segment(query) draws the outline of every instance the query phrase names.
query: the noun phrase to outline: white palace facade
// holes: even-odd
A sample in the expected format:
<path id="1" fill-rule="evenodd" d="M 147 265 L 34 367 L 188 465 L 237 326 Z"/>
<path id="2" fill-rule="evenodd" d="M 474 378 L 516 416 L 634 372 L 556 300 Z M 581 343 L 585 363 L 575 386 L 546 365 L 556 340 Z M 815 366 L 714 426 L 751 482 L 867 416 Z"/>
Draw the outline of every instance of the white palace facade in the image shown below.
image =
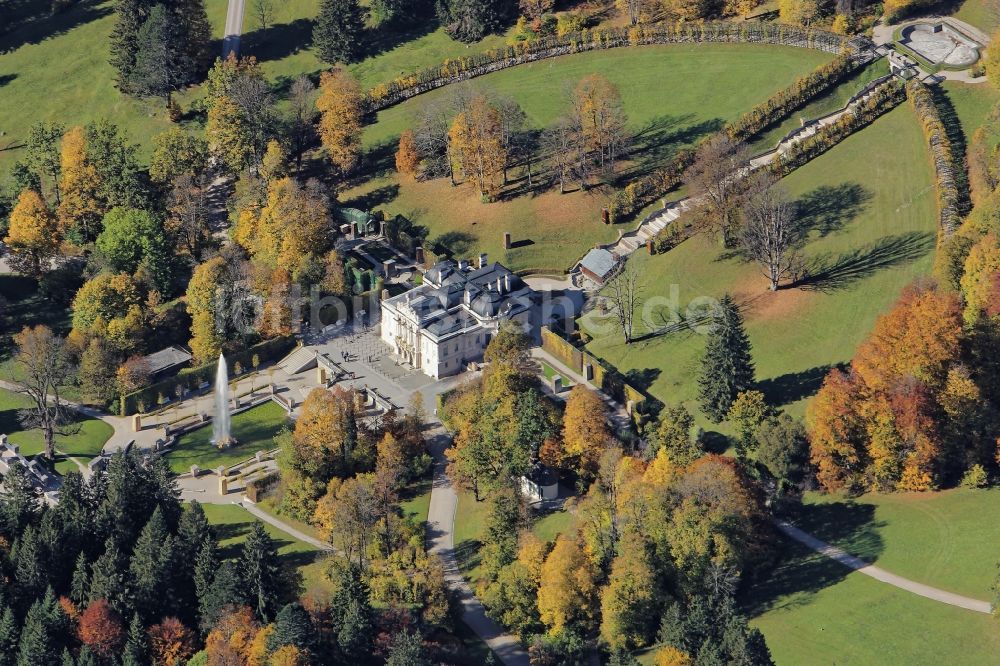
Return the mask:
<path id="1" fill-rule="evenodd" d="M 441 261 L 426 271 L 421 285 L 404 293 L 381 302 L 381 337 L 392 349 L 398 361 L 436 378 L 458 374 L 471 362 L 481 360 L 488 344 L 503 322 L 509 320 L 518 322 L 527 328 L 532 322 L 533 292 L 519 277 L 499 263 L 489 263 L 485 255 L 480 255 L 478 268 L 473 268 L 466 262 Z"/>

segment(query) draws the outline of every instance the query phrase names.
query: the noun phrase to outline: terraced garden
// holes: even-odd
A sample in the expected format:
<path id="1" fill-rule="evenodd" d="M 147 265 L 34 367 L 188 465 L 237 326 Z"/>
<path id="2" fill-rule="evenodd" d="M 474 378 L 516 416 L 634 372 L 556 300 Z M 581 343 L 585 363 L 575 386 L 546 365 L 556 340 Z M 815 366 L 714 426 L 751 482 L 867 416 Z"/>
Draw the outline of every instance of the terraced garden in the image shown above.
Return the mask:
<path id="1" fill-rule="evenodd" d="M 913 111 L 904 104 L 784 179 L 783 186 L 798 205 L 800 217 L 810 230 L 803 251 L 813 265 L 810 285 L 770 292 L 758 268 L 722 248 L 717 241 L 701 234 L 663 255 L 635 254 L 629 261 L 646 287 L 643 298 L 670 297 L 670 285 L 677 285 L 681 312 L 697 297 L 717 298 L 729 291 L 743 306 L 761 388 L 771 402 L 798 416 L 831 367 L 849 361 L 878 316 L 896 299 L 903 287 L 932 268 L 935 237 L 935 208 L 932 170 Z M 584 330 L 603 331 L 587 346 L 591 352 L 606 359 L 664 403 L 684 402 L 695 414 L 697 364 L 704 346 L 704 337 L 690 332 L 654 335 L 667 310 L 655 310 L 640 333 L 652 335 L 647 339 L 626 346 L 619 334 L 593 313 L 579 322 Z"/>

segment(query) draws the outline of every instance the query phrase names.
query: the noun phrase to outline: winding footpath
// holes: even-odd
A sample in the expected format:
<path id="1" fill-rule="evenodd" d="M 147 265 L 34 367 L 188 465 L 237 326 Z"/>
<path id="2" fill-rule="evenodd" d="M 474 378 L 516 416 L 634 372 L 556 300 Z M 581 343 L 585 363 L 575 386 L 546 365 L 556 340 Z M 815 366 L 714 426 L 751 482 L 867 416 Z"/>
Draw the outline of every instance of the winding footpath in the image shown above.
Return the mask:
<path id="1" fill-rule="evenodd" d="M 440 422 L 434 422 L 427 434 L 430 450 L 434 459 L 433 480 L 427 523 L 428 551 L 438 555 L 444 564 L 446 580 L 461 608 L 462 619 L 489 647 L 505 666 L 529 666 L 529 660 L 526 652 L 515 637 L 506 633 L 502 627 L 487 616 L 485 608 L 477 598 L 459 570 L 454 550 L 454 527 L 458 501 L 458 496 L 446 472 L 447 460 L 444 451 L 450 446 L 451 438 Z"/>
<path id="2" fill-rule="evenodd" d="M 913 581 L 884 570 L 854 556 L 839 548 L 814 537 L 786 521 L 774 520 L 775 524 L 784 534 L 815 551 L 857 572 L 898 588 L 935 601 L 981 613 L 991 614 L 991 603 L 956 594 Z"/>

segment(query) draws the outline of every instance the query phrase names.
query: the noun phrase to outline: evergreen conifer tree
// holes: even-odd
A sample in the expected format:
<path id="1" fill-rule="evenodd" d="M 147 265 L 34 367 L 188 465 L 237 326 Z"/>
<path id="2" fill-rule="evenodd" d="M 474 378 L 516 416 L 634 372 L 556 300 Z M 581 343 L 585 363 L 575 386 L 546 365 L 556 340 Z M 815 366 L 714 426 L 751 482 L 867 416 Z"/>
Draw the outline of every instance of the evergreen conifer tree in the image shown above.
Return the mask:
<path id="1" fill-rule="evenodd" d="M 19 628 L 12 608 L 3 603 L 0 609 L 0 666 L 13 666 L 18 652 Z"/>
<path id="2" fill-rule="evenodd" d="M 71 582 L 70 591 L 70 599 L 79 606 L 85 605 L 89 598 L 90 579 L 89 568 L 89 563 L 85 552 L 81 551 L 77 557 Z"/>
<path id="3" fill-rule="evenodd" d="M 97 666 L 97 661 L 93 652 L 87 646 L 83 646 L 80 651 L 76 661 L 75 666 Z"/>
<path id="4" fill-rule="evenodd" d="M 148 663 L 148 642 L 147 635 L 138 614 L 133 614 L 129 627 L 128 636 L 122 657 L 122 666 L 143 666 Z"/>
<path id="5" fill-rule="evenodd" d="M 361 53 L 365 37 L 364 14 L 357 0 L 323 0 L 313 33 L 313 41 L 319 51 L 320 59 L 331 64 L 355 61 Z"/>
<path id="6" fill-rule="evenodd" d="M 304 651 L 312 651 L 315 646 L 315 632 L 308 614 L 300 602 L 294 602 L 284 606 L 278 613 L 274 622 L 274 630 L 269 636 L 267 642 L 268 652 L 273 653 L 283 646 L 290 645 Z"/>
<path id="7" fill-rule="evenodd" d="M 218 566 L 215 575 L 205 593 L 199 597 L 200 628 L 205 635 L 212 629 L 224 612 L 237 606 L 249 603 L 248 595 L 234 566 L 227 561 Z"/>
<path id="8" fill-rule="evenodd" d="M 430 666 L 430 662 L 426 655 L 420 635 L 415 632 L 405 630 L 394 636 L 386 658 L 386 666 Z"/>
<path id="9" fill-rule="evenodd" d="M 91 603 L 99 599 L 105 599 L 113 609 L 125 617 L 133 611 L 128 596 L 129 585 L 128 576 L 128 563 L 123 556 L 117 543 L 113 537 L 109 537 L 105 544 L 105 550 L 92 566 L 89 594 L 88 598 Z"/>
<path id="10" fill-rule="evenodd" d="M 68 648 L 64 648 L 63 651 L 60 664 L 63 666 L 77 666 L 77 663 L 72 654 Z"/>
<path id="11" fill-rule="evenodd" d="M 281 571 L 276 546 L 261 522 L 255 521 L 250 534 L 244 543 L 239 565 L 239 576 L 245 590 L 249 605 L 264 623 L 273 620 L 281 595 Z"/>
<path id="12" fill-rule="evenodd" d="M 755 370 L 751 355 L 751 347 L 738 307 L 727 293 L 721 300 L 715 312 L 713 324 L 702 359 L 699 379 L 699 400 L 702 411 L 715 423 L 722 422 L 739 392 L 751 389 L 754 384 Z"/>
<path id="13" fill-rule="evenodd" d="M 59 666 L 63 647 L 62 641 L 68 628 L 65 617 L 50 587 L 44 596 L 36 599 L 29 609 L 20 636 L 16 666 Z"/>
<path id="14" fill-rule="evenodd" d="M 12 557 L 14 568 L 14 579 L 18 595 L 26 604 L 41 595 L 47 586 L 47 569 L 44 554 L 35 528 L 29 524 L 15 544 L 12 553 Z"/>
<path id="15" fill-rule="evenodd" d="M 174 16 L 169 13 L 163 5 L 155 5 L 142 25 L 136 38 L 136 56 L 131 75 L 133 79 L 129 86 L 130 90 L 138 94 L 164 98 L 169 101 L 171 93 L 178 88 L 189 78 L 192 67 L 188 60 L 187 55 L 178 44 L 183 41 L 183 36 Z"/>
<path id="16" fill-rule="evenodd" d="M 120 91 L 127 93 L 131 91 L 138 47 L 138 33 L 151 8 L 151 3 L 146 0 L 118 0 L 116 8 L 116 23 L 110 36 L 110 62 L 117 72 L 116 81 Z"/>
<path id="17" fill-rule="evenodd" d="M 151 623 L 164 615 L 174 615 L 173 601 L 174 597 L 172 579 L 174 560 L 174 538 L 169 533 L 162 511 L 157 506 L 150 519 L 140 534 L 133 550 L 130 566 L 132 596 L 135 609 L 146 623 Z"/>

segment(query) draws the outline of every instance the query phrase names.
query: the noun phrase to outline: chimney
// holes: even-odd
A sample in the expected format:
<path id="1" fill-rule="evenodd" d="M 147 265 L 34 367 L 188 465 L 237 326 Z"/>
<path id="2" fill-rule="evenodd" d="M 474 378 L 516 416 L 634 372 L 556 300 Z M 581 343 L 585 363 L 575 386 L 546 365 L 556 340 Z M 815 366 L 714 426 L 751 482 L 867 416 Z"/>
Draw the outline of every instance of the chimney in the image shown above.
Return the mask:
<path id="1" fill-rule="evenodd" d="M 503 294 L 503 283 L 502 278 L 498 277 L 497 280 L 497 291 L 499 294 Z"/>
<path id="2" fill-rule="evenodd" d="M 463 272 L 467 271 L 469 267 L 469 263 L 467 260 L 463 259 L 459 261 L 459 270 Z"/>
<path id="3" fill-rule="evenodd" d="M 504 275 L 504 288 L 505 292 L 509 293 L 511 290 L 510 275 L 509 273 Z"/>
<path id="4" fill-rule="evenodd" d="M 481 253 L 479 256 L 479 268 L 481 269 L 485 268 L 488 264 L 488 257 L 487 253 Z"/>

